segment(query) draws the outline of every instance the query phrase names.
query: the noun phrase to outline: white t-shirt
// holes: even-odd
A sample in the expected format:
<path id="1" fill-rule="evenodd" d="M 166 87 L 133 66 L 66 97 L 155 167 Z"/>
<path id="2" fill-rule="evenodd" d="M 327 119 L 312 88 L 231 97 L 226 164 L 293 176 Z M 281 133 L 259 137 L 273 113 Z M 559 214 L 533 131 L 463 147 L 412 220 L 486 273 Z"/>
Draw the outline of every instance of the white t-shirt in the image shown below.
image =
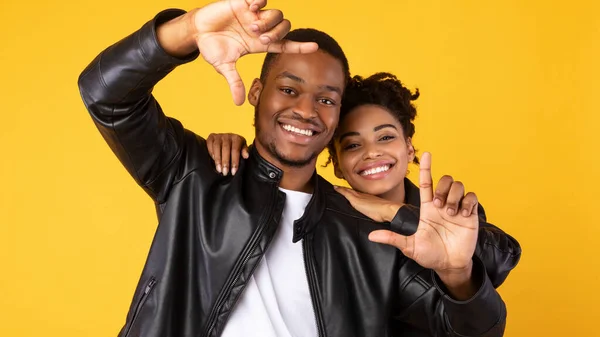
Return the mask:
<path id="1" fill-rule="evenodd" d="M 281 189 L 287 195 L 282 218 L 274 238 L 254 273 L 250 278 L 224 329 L 222 337 L 314 337 L 318 335 L 303 258 L 302 241 L 292 242 L 294 221 L 301 218 L 312 194 Z"/>

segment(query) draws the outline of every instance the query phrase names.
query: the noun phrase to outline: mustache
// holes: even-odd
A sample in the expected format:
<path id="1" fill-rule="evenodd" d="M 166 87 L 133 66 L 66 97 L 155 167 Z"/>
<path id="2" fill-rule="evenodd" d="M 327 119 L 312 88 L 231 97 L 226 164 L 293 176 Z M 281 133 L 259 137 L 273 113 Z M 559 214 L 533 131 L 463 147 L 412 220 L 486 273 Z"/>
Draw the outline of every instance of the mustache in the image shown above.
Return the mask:
<path id="1" fill-rule="evenodd" d="M 319 123 L 315 118 L 307 119 L 298 114 L 298 113 L 293 112 L 289 115 L 285 115 L 281 117 L 283 117 L 296 121 L 306 124 L 310 124 L 319 128 L 323 127 L 322 123 Z"/>

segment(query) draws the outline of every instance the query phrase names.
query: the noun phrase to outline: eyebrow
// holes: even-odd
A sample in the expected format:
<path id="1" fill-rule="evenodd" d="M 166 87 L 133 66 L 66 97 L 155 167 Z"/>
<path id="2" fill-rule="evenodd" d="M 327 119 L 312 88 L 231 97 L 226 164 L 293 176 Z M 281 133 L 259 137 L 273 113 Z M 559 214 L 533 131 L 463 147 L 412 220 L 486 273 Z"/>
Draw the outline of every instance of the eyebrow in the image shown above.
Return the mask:
<path id="1" fill-rule="evenodd" d="M 287 78 L 299 83 L 305 83 L 304 79 L 301 78 L 293 74 L 286 71 L 282 73 L 278 75 L 277 75 L 276 79 L 285 78 Z"/>
<path id="2" fill-rule="evenodd" d="M 304 79 L 289 72 L 286 71 L 276 76 L 276 79 L 285 78 L 287 78 L 299 83 L 303 84 L 307 82 Z M 342 89 L 338 87 L 329 85 L 322 85 L 318 87 L 320 90 L 324 90 L 328 91 L 335 92 L 341 96 L 342 96 Z"/>
<path id="3" fill-rule="evenodd" d="M 383 125 L 376 126 L 373 130 L 374 132 L 375 130 L 375 132 L 385 128 L 392 128 L 397 130 L 396 126 L 395 126 L 391 124 L 381 124 Z"/>
<path id="4" fill-rule="evenodd" d="M 340 136 L 338 141 L 341 143 L 343 139 L 352 136 L 359 136 L 360 134 L 359 132 L 353 131 L 351 132 L 347 132 L 343 134 Z M 376 132 L 382 129 L 387 128 L 392 128 L 397 130 L 396 126 L 395 126 L 391 124 L 383 124 L 373 128 L 373 131 Z"/>
<path id="5" fill-rule="evenodd" d="M 339 142 L 341 143 L 343 139 L 351 136 L 358 136 L 361 134 L 357 132 L 348 132 L 343 134 L 339 137 Z"/>

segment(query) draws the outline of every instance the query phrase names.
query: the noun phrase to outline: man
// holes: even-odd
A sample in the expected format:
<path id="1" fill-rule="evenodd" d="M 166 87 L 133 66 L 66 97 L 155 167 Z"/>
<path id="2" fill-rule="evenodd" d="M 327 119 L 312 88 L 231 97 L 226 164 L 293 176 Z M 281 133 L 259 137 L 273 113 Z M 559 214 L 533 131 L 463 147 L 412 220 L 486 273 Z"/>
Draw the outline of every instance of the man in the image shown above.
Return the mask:
<path id="1" fill-rule="evenodd" d="M 336 42 L 324 33 L 309 29 L 287 34 L 291 25 L 278 10 L 263 10 L 266 1 L 232 0 L 216 2 L 187 13 L 179 10 L 165 10 L 133 34 L 107 48 L 80 74 L 79 85 L 83 100 L 101 134 L 133 177 L 155 201 L 160 222 L 121 336 L 388 336 L 390 322 L 396 320 L 434 334 L 453 336 L 502 336 L 505 324 L 506 308 L 493 286 L 480 259 L 472 255 L 482 236 L 494 240 L 494 247 L 508 247 L 494 253 L 507 257 L 498 268 L 510 270 L 518 262 L 519 246 L 498 229 L 478 226 L 475 194 L 469 194 L 460 203 L 470 214 L 452 216 L 453 223 L 433 217 L 433 195 L 428 154 L 423 156 L 420 220 L 438 223 L 437 228 L 444 236 L 450 250 L 433 249 L 432 240 L 403 236 L 390 232 L 387 223 L 376 223 L 354 210 L 332 186 L 315 173 L 316 158 L 332 137 L 339 117 L 339 105 L 349 73 L 347 60 Z M 151 93 L 153 86 L 177 66 L 194 60 L 199 54 L 228 80 L 235 104 L 243 104 L 245 91 L 234 64 L 244 54 L 268 51 L 282 55 L 267 57 L 260 79 L 254 81 L 248 93 L 249 102 L 256 108 L 256 138 L 248 161 L 244 161 L 234 177 L 224 177 L 215 171 L 203 138 L 183 128 L 177 120 L 166 117 Z M 371 242 L 367 237 L 375 230 L 386 238 L 395 247 Z M 412 275 L 409 270 L 416 263 L 433 270 L 426 275 Z M 409 210 L 402 221 L 420 221 Z"/>

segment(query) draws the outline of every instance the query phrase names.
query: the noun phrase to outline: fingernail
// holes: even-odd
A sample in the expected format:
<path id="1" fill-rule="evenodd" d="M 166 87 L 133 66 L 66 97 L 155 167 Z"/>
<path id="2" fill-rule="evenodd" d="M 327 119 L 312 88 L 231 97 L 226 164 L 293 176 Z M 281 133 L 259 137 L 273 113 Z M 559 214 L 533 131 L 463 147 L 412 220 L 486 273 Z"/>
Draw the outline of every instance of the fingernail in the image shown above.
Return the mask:
<path id="1" fill-rule="evenodd" d="M 255 32 L 259 31 L 259 26 L 256 24 L 252 24 L 250 27 L 251 31 Z"/>
<path id="2" fill-rule="evenodd" d="M 463 216 L 467 217 L 468 215 L 469 217 L 469 213 L 467 209 L 464 209 L 462 212 Z"/>
<path id="3" fill-rule="evenodd" d="M 260 41 L 264 44 L 267 44 L 271 42 L 271 40 L 268 36 L 264 35 L 259 37 Z"/>
<path id="4" fill-rule="evenodd" d="M 225 177 L 228 173 L 228 168 L 229 167 L 225 166 L 223 168 L 223 174 Z"/>
<path id="5" fill-rule="evenodd" d="M 447 214 L 453 216 L 457 213 L 456 212 L 454 209 L 450 208 L 447 209 Z"/>
<path id="6" fill-rule="evenodd" d="M 376 232 L 372 232 L 368 235 L 368 239 L 371 241 L 376 242 L 381 241 L 381 237 L 380 233 Z"/>
<path id="7" fill-rule="evenodd" d="M 235 175 L 237 171 L 237 168 L 235 167 L 233 167 L 231 171 L 232 175 Z"/>
<path id="8" fill-rule="evenodd" d="M 222 169 L 221 171 L 221 165 L 219 164 L 217 164 L 216 168 L 217 172 L 221 173 Z"/>
<path id="9" fill-rule="evenodd" d="M 442 207 L 443 205 L 441 199 L 437 198 L 435 198 L 434 201 L 434 205 L 438 207 Z"/>

